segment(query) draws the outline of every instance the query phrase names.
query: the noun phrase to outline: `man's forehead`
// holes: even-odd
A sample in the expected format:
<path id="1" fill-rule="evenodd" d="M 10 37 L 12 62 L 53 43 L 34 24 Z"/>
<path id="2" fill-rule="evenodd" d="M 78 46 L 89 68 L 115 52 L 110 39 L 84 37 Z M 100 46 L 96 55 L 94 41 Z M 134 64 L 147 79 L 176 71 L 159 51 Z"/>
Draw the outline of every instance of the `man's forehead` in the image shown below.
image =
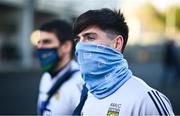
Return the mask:
<path id="1" fill-rule="evenodd" d="M 79 36 L 83 35 L 87 33 L 96 33 L 101 30 L 99 27 L 95 26 L 90 26 L 92 27 L 89 27 L 85 29 L 78 34 Z"/>
<path id="2" fill-rule="evenodd" d="M 42 31 L 38 30 L 35 30 L 31 35 L 31 40 L 32 44 L 36 46 L 40 41 L 44 41 L 48 40 L 51 41 L 55 39 L 53 38 L 57 38 L 55 34 L 51 32 Z"/>

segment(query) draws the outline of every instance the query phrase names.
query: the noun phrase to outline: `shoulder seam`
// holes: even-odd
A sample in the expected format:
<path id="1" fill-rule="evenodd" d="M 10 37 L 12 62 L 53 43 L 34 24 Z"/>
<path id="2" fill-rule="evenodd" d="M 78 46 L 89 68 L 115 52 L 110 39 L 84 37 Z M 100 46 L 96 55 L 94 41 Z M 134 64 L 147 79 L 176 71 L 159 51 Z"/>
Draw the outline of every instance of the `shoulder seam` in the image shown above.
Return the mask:
<path id="1" fill-rule="evenodd" d="M 158 111 L 160 115 L 170 115 L 168 109 L 167 111 L 167 106 L 166 108 L 165 104 L 159 95 L 157 91 L 152 90 L 148 92 L 148 94 L 153 102 Z"/>

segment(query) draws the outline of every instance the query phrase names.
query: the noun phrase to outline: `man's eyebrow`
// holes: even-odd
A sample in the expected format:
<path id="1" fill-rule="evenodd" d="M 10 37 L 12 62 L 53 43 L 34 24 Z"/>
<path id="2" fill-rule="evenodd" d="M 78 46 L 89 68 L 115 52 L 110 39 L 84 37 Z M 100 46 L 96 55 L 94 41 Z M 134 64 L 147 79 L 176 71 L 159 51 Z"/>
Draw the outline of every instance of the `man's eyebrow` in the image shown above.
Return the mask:
<path id="1" fill-rule="evenodd" d="M 78 39 L 81 37 L 77 35 L 73 38 L 75 39 L 79 38 Z"/>
<path id="2" fill-rule="evenodd" d="M 51 41 L 51 39 L 49 38 L 42 38 L 44 39 L 39 39 L 38 42 L 43 41 L 41 42 L 47 41 Z"/>
<path id="3" fill-rule="evenodd" d="M 97 35 L 97 33 L 93 32 L 89 32 L 82 34 L 83 38 L 84 36 L 93 35 Z"/>

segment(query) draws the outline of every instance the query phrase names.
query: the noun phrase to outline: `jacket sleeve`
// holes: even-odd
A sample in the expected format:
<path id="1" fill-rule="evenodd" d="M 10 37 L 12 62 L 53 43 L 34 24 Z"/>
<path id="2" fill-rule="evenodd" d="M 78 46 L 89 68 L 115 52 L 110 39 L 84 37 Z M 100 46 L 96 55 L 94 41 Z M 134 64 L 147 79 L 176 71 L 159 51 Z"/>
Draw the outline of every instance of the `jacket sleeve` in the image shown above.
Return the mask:
<path id="1" fill-rule="evenodd" d="M 164 115 L 169 116 L 167 115 L 174 116 L 173 110 L 170 102 L 166 96 L 159 92 L 155 90 L 150 90 L 152 91 L 148 91 L 146 97 L 145 96 L 139 104 L 139 115 Z"/>

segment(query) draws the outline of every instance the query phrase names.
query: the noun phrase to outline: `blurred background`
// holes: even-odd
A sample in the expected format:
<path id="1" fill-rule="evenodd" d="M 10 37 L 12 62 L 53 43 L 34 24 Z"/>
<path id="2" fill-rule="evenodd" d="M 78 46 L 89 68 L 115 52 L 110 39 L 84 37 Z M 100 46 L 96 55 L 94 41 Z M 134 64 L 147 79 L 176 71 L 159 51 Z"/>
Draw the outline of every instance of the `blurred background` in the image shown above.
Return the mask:
<path id="1" fill-rule="evenodd" d="M 42 72 L 40 68 L 39 63 L 33 54 L 34 54 L 34 49 L 30 41 L 30 35 L 32 31 L 42 23 L 51 19 L 58 18 L 64 19 L 72 23 L 74 19 L 82 13 L 90 9 L 94 9 L 106 7 L 113 9 L 120 9 L 125 15 L 130 31 L 128 45 L 125 52 L 125 56 L 129 62 L 129 66 L 133 73 L 144 80 L 151 86 L 162 92 L 164 94 L 170 99 L 175 113 L 180 115 L 180 47 L 180 0 L 0 0 L 0 114 L 13 115 L 31 115 L 36 114 L 36 102 L 37 100 L 39 83 Z"/>

